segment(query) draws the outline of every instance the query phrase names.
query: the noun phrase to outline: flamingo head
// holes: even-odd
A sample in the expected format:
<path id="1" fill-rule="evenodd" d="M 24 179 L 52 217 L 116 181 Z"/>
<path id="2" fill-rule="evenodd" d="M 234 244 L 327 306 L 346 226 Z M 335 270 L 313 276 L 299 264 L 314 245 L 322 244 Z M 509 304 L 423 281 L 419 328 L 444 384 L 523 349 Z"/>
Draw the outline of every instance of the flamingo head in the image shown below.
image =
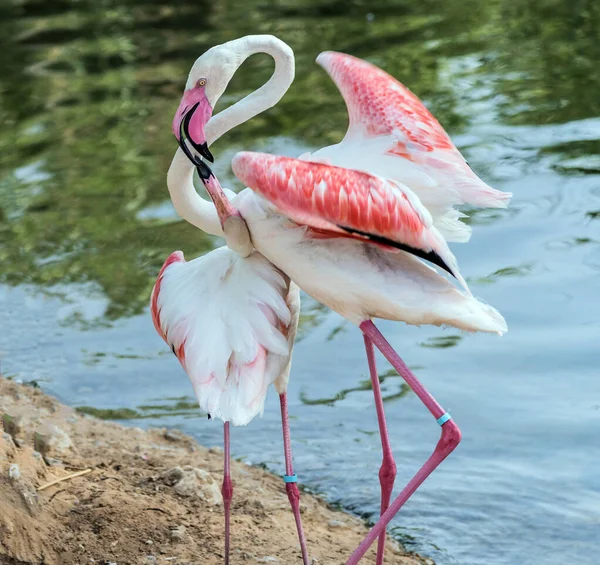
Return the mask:
<path id="1" fill-rule="evenodd" d="M 226 88 L 236 70 L 247 56 L 245 44 L 246 38 L 215 46 L 207 51 L 196 60 L 190 71 L 182 99 L 173 119 L 172 126 L 173 133 L 178 140 L 182 149 L 194 164 L 198 165 L 198 157 L 193 156 L 189 146 L 205 159 L 213 163 L 214 159 L 209 150 L 205 128 L 212 115 L 213 109 Z"/>
<path id="2" fill-rule="evenodd" d="M 215 160 L 208 148 L 204 127 L 212 115 L 212 107 L 206 95 L 207 78 L 199 78 L 192 87 L 185 90 L 182 99 L 173 119 L 172 126 L 173 133 L 179 142 L 182 149 L 193 163 L 197 164 L 199 159 L 193 156 L 186 140 L 196 152 L 211 162 Z"/>

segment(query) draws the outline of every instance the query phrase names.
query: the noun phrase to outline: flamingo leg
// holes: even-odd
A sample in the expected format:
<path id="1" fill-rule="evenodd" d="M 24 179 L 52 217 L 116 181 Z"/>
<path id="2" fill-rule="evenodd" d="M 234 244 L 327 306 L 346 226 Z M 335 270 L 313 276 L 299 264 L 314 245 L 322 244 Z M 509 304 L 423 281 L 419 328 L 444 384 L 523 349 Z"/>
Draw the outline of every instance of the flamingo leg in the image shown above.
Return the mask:
<path id="1" fill-rule="evenodd" d="M 224 426 L 224 475 L 222 487 L 222 493 L 224 506 L 225 522 L 225 535 L 224 558 L 224 564 L 229 565 L 230 545 L 230 517 L 231 503 L 233 492 L 233 486 L 230 474 L 230 462 L 231 458 L 230 447 L 230 423 L 225 421 Z"/>
<path id="2" fill-rule="evenodd" d="M 300 493 L 298 489 L 293 467 L 292 452 L 287 400 L 287 394 L 284 393 L 280 395 L 280 401 L 282 421 L 283 438 L 285 461 L 285 478 L 286 490 L 294 515 L 299 539 L 303 562 L 304 565 L 310 565 L 306 540 L 301 519 L 300 510 Z"/>
<path id="3" fill-rule="evenodd" d="M 378 373 L 376 367 L 375 353 L 373 343 L 368 336 L 363 334 L 364 339 L 374 397 L 382 446 L 383 455 L 382 462 L 379 472 L 379 478 L 381 490 L 381 506 L 380 513 L 382 516 L 389 506 L 397 470 L 390 443 L 385 416 L 382 396 Z M 383 565 L 385 548 L 386 530 L 384 529 L 380 535 L 378 541 L 376 565 Z"/>
<path id="4" fill-rule="evenodd" d="M 457 446 L 461 439 L 460 429 L 438 403 L 418 380 L 387 341 L 370 319 L 360 324 L 360 328 L 369 339 L 382 353 L 425 405 L 441 427 L 441 437 L 437 444 L 433 453 L 390 505 L 364 539 L 346 563 L 346 565 L 357 565 L 376 538 L 382 535 L 391 520 L 410 497 L 426 479 Z"/>

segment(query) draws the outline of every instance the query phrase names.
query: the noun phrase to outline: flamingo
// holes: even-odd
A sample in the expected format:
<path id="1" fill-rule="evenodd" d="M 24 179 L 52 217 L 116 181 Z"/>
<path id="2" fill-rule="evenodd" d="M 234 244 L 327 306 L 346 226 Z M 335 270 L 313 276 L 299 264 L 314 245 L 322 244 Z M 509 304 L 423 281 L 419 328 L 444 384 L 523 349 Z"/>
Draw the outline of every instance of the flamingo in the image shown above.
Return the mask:
<path id="1" fill-rule="evenodd" d="M 212 417 L 224 420 L 224 474 L 222 488 L 225 518 L 225 564 L 229 564 L 231 503 L 233 495 L 230 466 L 230 425 L 246 425 L 257 415 L 262 415 L 268 386 L 273 383 L 280 396 L 284 433 L 286 480 L 294 480 L 286 391 L 289 377 L 292 350 L 298 321 L 300 302 L 298 287 L 256 251 L 245 257 L 224 246 L 187 263 L 182 252 L 176 251 L 169 255 L 159 273 L 151 298 L 151 313 L 155 329 L 170 347 L 190 378 L 200 406 Z M 300 538 L 304 540 L 298 500 L 291 495 Z M 301 549 L 306 553 L 305 541 Z"/>
<path id="2" fill-rule="evenodd" d="M 376 405 L 383 455 L 379 476 L 381 491 L 381 517 L 345 564 L 356 565 L 377 538 L 377 565 L 383 564 L 386 526 L 414 492 L 458 445 L 462 435 L 456 423 L 419 381 L 373 323 L 375 317 L 414 325 L 429 324 L 502 335 L 508 329 L 501 313 L 472 295 L 448 246 L 448 241 L 467 242 L 471 234 L 455 207 L 464 204 L 482 207 L 506 207 L 511 195 L 491 188 L 476 176 L 442 127 L 416 96 L 394 78 L 368 62 L 341 53 L 325 52 L 316 59 L 338 86 L 349 112 L 349 128 L 342 142 L 297 159 L 244 151 L 233 156 L 232 170 L 247 187 L 231 200 L 247 228 L 252 247 L 303 290 L 360 328 L 363 334 Z M 283 96 L 294 76 L 284 44 L 270 36 L 252 36 L 213 48 L 194 63 L 172 128 L 182 144 L 169 171 L 168 184 L 175 209 L 185 218 L 207 232 L 222 235 L 216 211 L 224 207 L 224 195 L 208 188 L 218 182 L 204 159 L 213 160 L 207 147 L 228 130 L 269 107 Z M 375 346 L 394 367 L 441 426 L 441 436 L 432 454 L 392 502 L 391 495 L 397 471 L 388 435 L 374 353 Z M 275 73 L 263 87 L 213 118 L 212 109 L 238 66 L 250 53 L 265 52 L 275 59 Z M 216 206 L 203 201 L 193 190 L 191 175 L 196 165 Z"/>
<path id="3" fill-rule="evenodd" d="M 187 88 L 173 123 L 180 144 L 168 174 L 168 186 L 176 209 L 184 219 L 207 232 L 225 237 L 226 245 L 187 263 L 182 252 L 177 250 L 167 258 L 159 273 L 151 295 L 151 315 L 156 330 L 172 350 L 191 380 L 199 405 L 212 418 L 218 418 L 224 421 L 224 468 L 222 489 L 225 519 L 224 562 L 228 565 L 230 550 L 230 518 L 233 493 L 230 464 L 230 425 L 245 426 L 257 415 L 262 415 L 268 387 L 273 383 L 280 397 L 286 474 L 284 478 L 288 495 L 295 517 L 304 565 L 310 565 L 300 514 L 299 495 L 293 465 L 287 399 L 287 390 L 293 345 L 298 323 L 300 304 L 299 288 L 288 277 L 253 248 L 247 227 L 239 212 L 229 201 L 236 194 L 223 188 L 202 160 L 192 155 L 190 146 L 212 161 L 207 144 L 196 145 L 192 138 L 210 117 L 212 110 L 191 100 Z M 266 42 L 257 36 L 230 43 L 203 55 L 201 63 L 225 68 L 228 61 L 232 66 L 231 77 L 242 60 Z M 294 77 L 294 62 L 292 50 L 284 43 L 267 38 L 279 52 L 277 79 L 287 83 L 281 94 L 287 89 Z M 193 184 L 194 167 L 198 169 L 214 207 L 196 194 Z M 262 101 L 257 113 L 276 103 L 281 96 L 274 95 Z M 193 84 L 201 89 L 206 83 L 206 79 L 199 79 Z M 220 86 L 211 80 L 211 87 L 225 89 L 227 81 Z"/>

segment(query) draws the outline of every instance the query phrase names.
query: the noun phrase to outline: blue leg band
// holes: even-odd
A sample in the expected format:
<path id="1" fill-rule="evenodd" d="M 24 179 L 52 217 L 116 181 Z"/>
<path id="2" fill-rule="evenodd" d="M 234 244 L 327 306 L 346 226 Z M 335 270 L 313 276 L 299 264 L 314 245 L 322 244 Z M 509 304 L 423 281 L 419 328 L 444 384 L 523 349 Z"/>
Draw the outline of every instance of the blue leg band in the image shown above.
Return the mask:
<path id="1" fill-rule="evenodd" d="M 452 418 L 450 414 L 446 412 L 441 417 L 437 419 L 437 423 L 441 426 Z"/>
<path id="2" fill-rule="evenodd" d="M 297 481 L 297 475 L 295 474 L 293 475 L 284 475 L 283 478 L 285 483 L 296 483 Z"/>

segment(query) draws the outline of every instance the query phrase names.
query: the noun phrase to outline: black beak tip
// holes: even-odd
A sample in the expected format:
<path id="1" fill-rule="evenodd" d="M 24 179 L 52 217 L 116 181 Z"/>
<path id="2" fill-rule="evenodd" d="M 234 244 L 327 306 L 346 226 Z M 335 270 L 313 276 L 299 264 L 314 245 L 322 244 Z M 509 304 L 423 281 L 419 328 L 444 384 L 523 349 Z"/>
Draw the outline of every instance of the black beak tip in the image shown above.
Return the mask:
<path id="1" fill-rule="evenodd" d="M 209 160 L 212 163 L 214 163 L 214 158 L 212 154 L 208 148 L 207 143 L 203 144 L 206 154 L 204 155 L 208 161 Z"/>
<path id="2" fill-rule="evenodd" d="M 206 180 L 210 178 L 213 173 L 209 166 L 203 161 L 198 158 L 195 163 L 198 173 L 201 179 Z"/>
<path id="3" fill-rule="evenodd" d="M 214 164 L 214 158 L 208 147 L 206 142 L 201 144 L 197 144 L 191 140 L 188 135 L 189 141 L 197 152 L 204 158 L 210 162 Z"/>

